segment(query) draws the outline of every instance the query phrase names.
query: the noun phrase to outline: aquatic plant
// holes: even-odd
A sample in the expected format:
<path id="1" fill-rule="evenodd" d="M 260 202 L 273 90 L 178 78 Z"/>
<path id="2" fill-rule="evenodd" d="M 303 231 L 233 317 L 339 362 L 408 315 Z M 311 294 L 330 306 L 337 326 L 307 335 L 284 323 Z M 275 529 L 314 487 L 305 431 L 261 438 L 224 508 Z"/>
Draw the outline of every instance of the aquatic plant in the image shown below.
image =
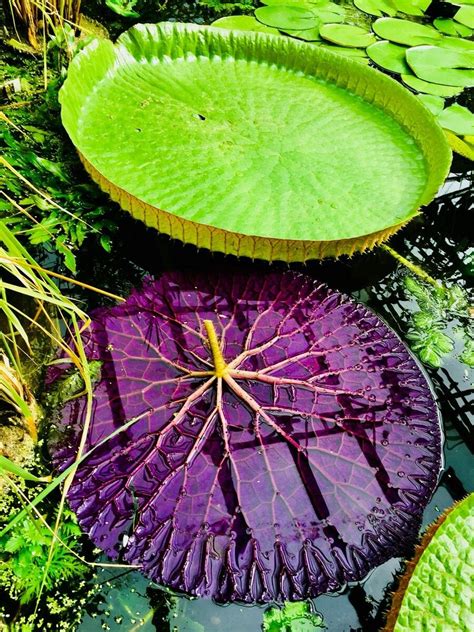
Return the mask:
<path id="1" fill-rule="evenodd" d="M 159 231 L 211 250 L 266 259 L 303 260 L 364 250 L 389 237 L 418 213 L 419 206 L 430 202 L 449 169 L 451 155 L 441 129 L 423 106 L 405 90 L 382 74 L 326 52 L 263 33 L 243 33 L 178 24 L 163 23 L 158 25 L 138 25 L 121 36 L 115 46 L 105 41 L 91 44 L 74 59 L 60 94 L 63 122 L 92 177 L 124 208 Z M 110 113 L 108 104 L 120 100 L 121 106 Z"/>
<path id="2" fill-rule="evenodd" d="M 450 508 L 433 524 L 427 529 L 413 559 L 408 562 L 406 571 L 395 594 L 392 607 L 389 613 L 385 632 L 421 632 L 431 628 L 434 624 L 445 630 L 452 629 L 461 632 L 470 632 L 474 626 L 474 613 L 472 607 L 474 592 L 473 552 L 474 548 L 474 494 L 470 494 L 467 498 Z"/>
<path id="3" fill-rule="evenodd" d="M 109 556 L 140 565 L 143 572 L 161 584 L 196 595 L 251 602 L 295 600 L 337 589 L 347 581 L 359 579 L 378 563 L 403 552 L 417 532 L 422 511 L 435 485 L 440 465 L 440 433 L 436 407 L 426 380 L 400 340 L 370 310 L 302 275 L 270 273 L 261 276 L 227 272 L 207 275 L 167 273 L 157 281 L 149 280 L 122 305 L 96 312 L 89 332 L 83 338 L 87 358 L 102 362 L 102 373 L 94 391 L 94 410 L 84 450 L 94 447 L 94 455 L 81 462 L 67 495 L 81 526 Z M 85 403 L 78 397 L 65 405 L 59 428 L 63 436 L 53 447 L 54 462 L 62 470 L 74 460 L 84 423 Z M 139 415 L 141 419 L 100 446 L 100 442 Z"/>

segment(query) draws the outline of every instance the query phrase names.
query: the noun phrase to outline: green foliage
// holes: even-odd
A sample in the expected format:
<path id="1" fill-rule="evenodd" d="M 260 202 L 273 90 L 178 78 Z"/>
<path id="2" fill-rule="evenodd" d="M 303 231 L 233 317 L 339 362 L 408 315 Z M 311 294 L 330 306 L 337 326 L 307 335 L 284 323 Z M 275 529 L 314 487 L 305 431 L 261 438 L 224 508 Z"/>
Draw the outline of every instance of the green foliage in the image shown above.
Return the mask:
<path id="1" fill-rule="evenodd" d="M 139 17 L 140 14 L 134 10 L 135 5 L 136 5 L 138 0 L 105 0 L 105 3 L 109 9 L 110 9 L 115 13 L 123 17 Z"/>
<path id="2" fill-rule="evenodd" d="M 234 11 L 239 10 L 243 12 L 247 12 L 253 10 L 255 7 L 255 2 L 252 0 L 243 0 L 240 2 L 233 2 L 225 0 L 199 0 L 198 4 L 204 7 L 211 9 L 215 12 L 220 14 L 223 13 L 230 13 Z"/>
<path id="3" fill-rule="evenodd" d="M 0 539 L 0 583 L 9 584 L 10 597 L 19 599 L 20 603 L 24 604 L 33 600 L 39 593 L 43 580 L 44 572 L 53 538 L 52 532 L 38 519 L 28 515 L 13 531 Z M 45 578 L 45 590 L 50 591 L 59 584 L 73 579 L 82 578 L 88 570 L 87 566 L 62 544 L 56 542 L 47 574 Z M 58 534 L 63 543 L 72 548 L 76 545 L 81 533 L 74 514 L 70 511 L 65 510 Z"/>
<path id="4" fill-rule="evenodd" d="M 410 318 L 407 336 L 412 348 L 423 362 L 433 367 L 441 366 L 443 359 L 453 351 L 455 345 L 453 339 L 446 332 L 449 323 L 455 319 L 459 320 L 462 325 L 455 330 L 464 340 L 464 349 L 458 358 L 470 367 L 474 367 L 474 339 L 470 329 L 469 316 L 470 307 L 467 295 L 464 289 L 458 286 L 449 287 L 445 286 L 434 287 L 424 283 L 412 276 L 407 275 L 404 280 L 405 289 L 417 302 L 419 309 Z"/>
<path id="5" fill-rule="evenodd" d="M 76 252 L 88 236 L 98 240 L 106 252 L 110 252 L 117 224 L 111 218 L 109 201 L 90 180 L 78 164 L 77 155 L 66 139 L 61 126 L 57 96 L 60 80 L 56 79 L 50 82 L 48 90 L 36 96 L 24 107 L 17 107 L 14 98 L 10 106 L 4 109 L 5 116 L 0 116 L 0 152 L 2 159 L 0 166 L 0 216 L 14 233 L 26 237 L 31 245 L 38 246 L 45 256 L 55 253 L 72 273 L 76 271 Z M 6 65 L 0 77 L 7 80 L 20 72 Z M 39 77 L 30 73 L 28 85 L 31 91 L 39 87 Z M 17 99 L 24 99 L 31 94 L 20 93 Z M 52 41 L 49 46 L 63 46 L 60 42 Z"/>
<path id="6" fill-rule="evenodd" d="M 276 607 L 272 607 L 264 612 L 263 632 L 314 632 L 325 629 L 321 615 L 313 613 L 309 602 L 303 601 L 301 602 L 286 602 L 282 608 Z"/>

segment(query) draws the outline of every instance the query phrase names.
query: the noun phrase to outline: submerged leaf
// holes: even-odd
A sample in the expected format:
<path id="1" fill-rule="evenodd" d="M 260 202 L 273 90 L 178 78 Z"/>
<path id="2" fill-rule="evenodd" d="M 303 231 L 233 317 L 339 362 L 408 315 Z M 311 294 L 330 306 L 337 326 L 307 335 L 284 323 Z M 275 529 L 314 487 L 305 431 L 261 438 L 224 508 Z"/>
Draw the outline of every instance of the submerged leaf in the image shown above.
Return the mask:
<path id="1" fill-rule="evenodd" d="M 116 433 L 80 465 L 67 497 L 82 527 L 109 556 L 137 564 L 156 582 L 196 595 L 251 602 L 298 600 L 339 588 L 347 581 L 361 579 L 370 569 L 394 555 L 400 555 L 417 533 L 424 506 L 436 485 L 440 464 L 440 430 L 436 406 L 426 379 L 401 341 L 367 308 L 298 273 L 250 275 L 228 272 L 203 278 L 195 274 L 168 273 L 156 281 L 149 280 L 122 305 L 98 311 L 84 340 L 87 358 L 102 361 L 102 375 L 94 393 L 94 409 L 85 449 Z M 86 413 L 84 397 L 66 403 L 61 424 L 65 436 L 53 455 L 61 470 L 74 460 Z M 115 431 L 129 419 L 147 415 L 119 434 Z"/>

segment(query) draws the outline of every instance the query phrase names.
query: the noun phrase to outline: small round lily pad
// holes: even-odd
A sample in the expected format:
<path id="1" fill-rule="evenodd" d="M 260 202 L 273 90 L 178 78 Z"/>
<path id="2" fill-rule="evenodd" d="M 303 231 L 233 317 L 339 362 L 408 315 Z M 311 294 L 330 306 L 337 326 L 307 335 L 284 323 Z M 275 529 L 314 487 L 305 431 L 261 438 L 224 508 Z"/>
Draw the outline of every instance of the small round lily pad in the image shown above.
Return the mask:
<path id="1" fill-rule="evenodd" d="M 388 0 L 354 0 L 354 4 L 357 8 L 365 13 L 378 17 L 385 15 L 392 16 L 396 16 L 397 10 L 392 3 Z"/>
<path id="2" fill-rule="evenodd" d="M 291 36 L 292 37 L 303 40 L 308 42 L 321 41 L 320 32 L 320 27 L 319 25 L 313 28 L 302 30 L 282 30 L 281 32 Z"/>
<path id="3" fill-rule="evenodd" d="M 410 69 L 406 61 L 405 55 L 407 48 L 385 40 L 374 43 L 367 48 L 367 54 L 372 61 L 382 68 L 391 72 L 401 74 L 406 74 L 410 72 Z"/>
<path id="4" fill-rule="evenodd" d="M 411 88 L 419 92 L 448 98 L 453 97 L 461 93 L 463 89 L 462 87 L 454 87 L 446 85 L 437 84 L 425 81 L 410 73 L 411 74 L 404 74 L 400 77 L 404 83 Z"/>
<path id="5" fill-rule="evenodd" d="M 322 43 L 324 44 L 319 44 L 319 48 L 327 50 L 334 53 L 349 57 L 354 60 L 363 63 L 368 63 L 369 61 L 368 57 L 363 49 L 346 47 Z"/>
<path id="6" fill-rule="evenodd" d="M 452 86 L 466 87 L 470 87 L 474 86 L 474 51 L 457 50 L 432 46 L 417 46 L 407 50 L 406 55 L 407 62 L 415 74 L 421 79 L 435 83 Z"/>
<path id="7" fill-rule="evenodd" d="M 438 121 L 442 127 L 462 136 L 467 136 L 474 135 L 474 114 L 465 107 L 458 104 L 453 104 L 441 112 L 438 116 Z"/>
<path id="8" fill-rule="evenodd" d="M 470 28 L 474 28 L 474 6 L 465 5 L 460 8 L 454 16 L 454 20 Z"/>
<path id="9" fill-rule="evenodd" d="M 444 98 L 438 96 L 426 94 L 417 95 L 419 99 L 431 112 L 435 117 L 443 111 L 445 101 Z"/>
<path id="10" fill-rule="evenodd" d="M 472 29 L 449 18 L 436 18 L 433 22 L 433 24 L 440 32 L 444 34 L 453 36 L 470 37 L 473 33 Z"/>
<path id="11" fill-rule="evenodd" d="M 266 25 L 272 27 L 282 30 L 302 30 L 314 28 L 318 24 L 318 20 L 312 11 L 298 6 L 291 6 L 276 5 L 274 6 L 264 6 L 256 9 L 255 14 L 257 20 Z"/>
<path id="12" fill-rule="evenodd" d="M 423 16 L 425 11 L 430 4 L 431 0 L 393 0 L 393 3 L 398 11 L 407 15 L 416 16 Z"/>
<path id="13" fill-rule="evenodd" d="M 249 31 L 262 32 L 274 34 L 280 34 L 277 29 L 267 26 L 258 21 L 255 17 L 246 15 L 240 15 L 236 16 L 228 16 L 220 18 L 213 22 L 211 26 L 233 30 Z"/>
<path id="14" fill-rule="evenodd" d="M 320 30 L 321 37 L 337 45 L 358 48 L 365 48 L 376 41 L 375 36 L 371 33 L 360 27 L 346 24 L 324 24 Z"/>
<path id="15" fill-rule="evenodd" d="M 374 22 L 372 26 L 375 33 L 382 38 L 400 44 L 411 46 L 417 46 L 427 44 L 432 44 L 443 37 L 441 33 L 433 27 L 402 19 L 389 17 L 387 18 L 380 18 Z"/>

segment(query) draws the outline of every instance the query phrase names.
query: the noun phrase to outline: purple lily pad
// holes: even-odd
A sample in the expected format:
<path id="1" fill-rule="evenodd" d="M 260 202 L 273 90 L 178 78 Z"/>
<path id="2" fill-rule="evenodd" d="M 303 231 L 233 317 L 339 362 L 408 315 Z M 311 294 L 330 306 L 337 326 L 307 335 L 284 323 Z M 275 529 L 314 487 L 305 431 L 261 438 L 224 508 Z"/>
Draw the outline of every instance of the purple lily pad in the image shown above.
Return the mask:
<path id="1" fill-rule="evenodd" d="M 440 468 L 441 442 L 438 412 L 426 378 L 400 339 L 369 309 L 307 277 L 293 272 L 258 275 L 225 273 L 208 276 L 168 273 L 156 281 L 149 280 L 121 306 L 97 311 L 85 341 L 88 358 L 103 361 L 100 381 L 96 384 L 93 415 L 86 451 L 111 434 L 127 420 L 146 415 L 98 448 L 79 468 L 68 497 L 83 529 L 112 558 L 140 565 L 143 572 L 155 581 L 181 591 L 222 601 L 264 602 L 301 599 L 338 589 L 347 581 L 359 579 L 388 558 L 403 554 L 418 533 L 422 512 L 435 487 Z M 84 399 L 79 398 L 66 403 L 60 425 L 64 432 L 53 457 L 62 470 L 75 456 L 84 417 Z"/>

